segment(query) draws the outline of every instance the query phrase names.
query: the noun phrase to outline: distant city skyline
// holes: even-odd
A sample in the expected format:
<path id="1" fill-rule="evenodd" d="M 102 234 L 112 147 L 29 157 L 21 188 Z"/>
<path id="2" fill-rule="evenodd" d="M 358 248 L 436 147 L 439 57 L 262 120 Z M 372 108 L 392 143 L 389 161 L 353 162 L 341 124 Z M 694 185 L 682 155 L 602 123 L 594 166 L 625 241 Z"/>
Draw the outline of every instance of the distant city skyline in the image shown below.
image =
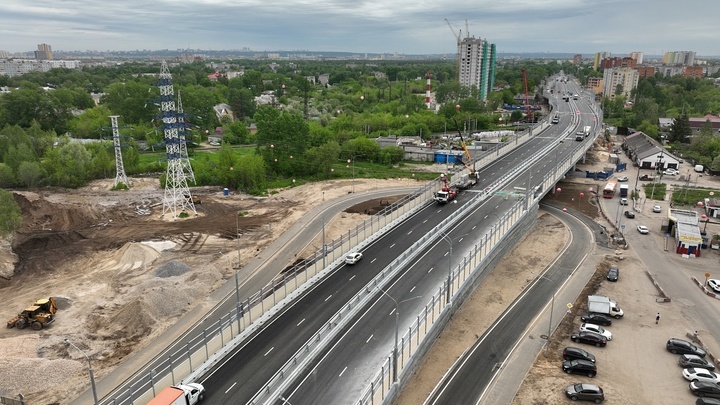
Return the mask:
<path id="1" fill-rule="evenodd" d="M 497 46 L 498 53 L 579 53 L 587 55 L 604 50 L 618 56 L 637 51 L 650 55 L 660 55 L 668 51 L 695 51 L 699 57 L 720 55 L 715 36 L 714 19 L 718 5 L 716 0 L 698 0 L 688 3 L 666 0 L 554 0 L 458 1 L 450 3 L 412 2 L 408 0 L 352 2 L 340 0 L 287 0 L 279 4 L 254 0 L 231 2 L 200 0 L 102 2 L 97 0 L 40 0 L 33 2 L 3 2 L 0 6 L 0 49 L 13 53 L 34 51 L 40 43 L 49 43 L 54 51 L 120 51 L 177 49 L 232 50 L 248 49 L 257 52 L 292 51 L 406 54 L 410 55 L 455 54 L 456 39 L 444 19 L 449 19 L 455 33 L 486 39 Z"/>

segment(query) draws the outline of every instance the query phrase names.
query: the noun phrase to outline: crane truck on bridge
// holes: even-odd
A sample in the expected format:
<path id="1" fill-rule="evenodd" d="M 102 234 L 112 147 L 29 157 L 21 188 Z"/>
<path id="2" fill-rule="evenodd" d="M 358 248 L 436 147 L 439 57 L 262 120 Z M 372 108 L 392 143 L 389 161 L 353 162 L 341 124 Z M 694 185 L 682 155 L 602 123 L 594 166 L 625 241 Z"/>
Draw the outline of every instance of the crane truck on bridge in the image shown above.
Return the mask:
<path id="1" fill-rule="evenodd" d="M 446 176 L 443 174 L 441 174 L 441 180 L 443 183 L 441 190 L 434 193 L 434 198 L 438 203 L 443 204 L 447 203 L 455 199 L 460 191 L 454 187 L 450 186 Z"/>

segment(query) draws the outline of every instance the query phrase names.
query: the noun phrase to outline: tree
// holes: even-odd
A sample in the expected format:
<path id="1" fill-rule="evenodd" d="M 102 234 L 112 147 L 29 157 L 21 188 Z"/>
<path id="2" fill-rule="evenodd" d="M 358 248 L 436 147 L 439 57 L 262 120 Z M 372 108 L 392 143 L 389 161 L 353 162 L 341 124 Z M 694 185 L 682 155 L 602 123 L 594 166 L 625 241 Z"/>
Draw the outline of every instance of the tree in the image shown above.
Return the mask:
<path id="1" fill-rule="evenodd" d="M 4 207 L 0 211 L 0 237 L 6 237 L 19 229 L 22 223 L 22 213 L 19 205 L 14 201 L 13 194 L 7 191 L 0 189 L 0 207 Z"/>
<path id="2" fill-rule="evenodd" d="M 56 186 L 75 188 L 86 184 L 88 177 L 88 169 L 91 163 L 91 155 L 82 144 L 73 142 L 51 150 L 47 153 L 44 161 L 42 162 L 45 170 Z"/>
<path id="3" fill-rule="evenodd" d="M 44 177 L 44 173 L 41 165 L 37 162 L 22 162 L 17 170 L 17 177 L 19 181 L 29 188 L 33 188 L 38 186 L 40 182 Z"/>
<path id="4" fill-rule="evenodd" d="M 109 127 L 111 122 L 109 116 L 113 115 L 109 109 L 103 105 L 99 105 L 99 106 L 85 110 L 82 114 L 72 119 L 69 124 L 69 128 L 75 138 L 96 139 L 101 138 L 101 132 L 104 127 L 110 133 Z"/>
<path id="5" fill-rule="evenodd" d="M 14 187 L 17 183 L 15 174 L 12 169 L 8 165 L 4 163 L 0 163 L 0 188 L 5 188 Z"/>
<path id="6" fill-rule="evenodd" d="M 670 141 L 673 142 L 683 143 L 687 143 L 689 138 L 692 133 L 689 123 L 689 117 L 683 113 L 680 117 L 674 119 L 670 129 Z"/>

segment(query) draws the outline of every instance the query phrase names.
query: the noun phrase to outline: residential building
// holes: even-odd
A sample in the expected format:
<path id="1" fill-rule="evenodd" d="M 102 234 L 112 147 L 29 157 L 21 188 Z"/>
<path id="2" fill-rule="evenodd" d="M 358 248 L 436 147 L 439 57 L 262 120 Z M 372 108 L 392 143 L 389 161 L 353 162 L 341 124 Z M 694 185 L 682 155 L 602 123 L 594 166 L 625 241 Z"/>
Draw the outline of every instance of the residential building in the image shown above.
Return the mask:
<path id="1" fill-rule="evenodd" d="M 638 65 L 643 64 L 644 57 L 644 53 L 642 52 L 630 52 L 629 57 L 636 60 Z"/>
<path id="2" fill-rule="evenodd" d="M 573 57 L 573 64 L 577 65 L 581 65 L 583 62 L 583 58 L 582 54 L 575 54 Z"/>
<path id="3" fill-rule="evenodd" d="M 692 51 L 675 51 L 671 52 L 666 52 L 664 55 L 664 65 L 677 65 L 690 66 L 694 65 L 696 54 L 696 52 Z"/>
<path id="4" fill-rule="evenodd" d="M 655 74 L 656 68 L 653 66 L 637 66 L 636 69 L 640 78 L 653 77 Z"/>
<path id="5" fill-rule="evenodd" d="M 461 85 L 468 87 L 474 86 L 478 88 L 480 100 L 486 101 L 489 93 L 492 89 L 494 85 L 496 54 L 496 49 L 495 44 L 490 44 L 486 40 L 473 37 L 468 37 L 463 39 L 458 46 L 458 53 L 460 61 L 459 72 L 459 81 Z"/>
<path id="6" fill-rule="evenodd" d="M 684 77 L 700 79 L 703 78 L 703 69 L 705 69 L 701 66 L 684 66 L 683 69 L 683 75 Z"/>
<path id="7" fill-rule="evenodd" d="M 327 86 L 329 82 L 329 73 L 323 73 L 318 76 L 318 80 L 321 85 L 323 86 Z"/>
<path id="8" fill-rule="evenodd" d="M 629 57 L 622 57 L 624 58 L 616 57 L 604 58 L 606 59 L 601 60 L 600 65 L 600 69 L 604 70 L 605 69 L 613 68 L 618 67 L 626 67 L 635 68 L 637 65 L 637 60 Z"/>
<path id="9" fill-rule="evenodd" d="M 675 76 L 682 75 L 683 73 L 683 66 L 661 66 L 657 68 L 658 73 L 665 77 Z"/>
<path id="10" fill-rule="evenodd" d="M 616 94 L 619 86 L 621 89 L 621 94 L 629 98 L 632 90 L 636 88 L 639 80 L 639 76 L 637 70 L 629 67 L 615 67 L 617 68 L 605 69 L 603 73 L 603 95 L 607 98 L 613 98 L 620 94 Z"/>
<path id="11" fill-rule="evenodd" d="M 42 43 L 43 44 L 38 44 L 38 50 L 34 52 L 35 58 L 37 60 L 52 60 L 53 58 L 53 53 L 50 45 Z"/>
<path id="12" fill-rule="evenodd" d="M 593 70 L 598 71 L 600 66 L 600 61 L 611 56 L 611 52 L 599 52 L 594 54 Z"/>
<path id="13" fill-rule="evenodd" d="M 587 82 L 587 87 L 591 89 L 594 93 L 596 95 L 602 93 L 603 83 L 603 79 L 598 77 L 588 77 Z"/>

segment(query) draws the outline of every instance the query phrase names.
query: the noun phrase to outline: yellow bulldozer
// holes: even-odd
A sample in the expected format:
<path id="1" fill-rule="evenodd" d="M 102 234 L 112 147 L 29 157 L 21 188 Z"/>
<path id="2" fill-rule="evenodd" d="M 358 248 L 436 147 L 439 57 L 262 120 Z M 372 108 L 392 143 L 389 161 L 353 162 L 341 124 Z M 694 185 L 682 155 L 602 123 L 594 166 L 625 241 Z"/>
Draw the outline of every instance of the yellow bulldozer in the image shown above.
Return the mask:
<path id="1" fill-rule="evenodd" d="M 19 329 L 23 329 L 27 326 L 31 326 L 34 330 L 39 330 L 56 320 L 54 316 L 57 310 L 57 306 L 53 297 L 37 300 L 33 305 L 27 308 L 7 322 L 7 327 L 10 328 L 16 327 Z"/>

